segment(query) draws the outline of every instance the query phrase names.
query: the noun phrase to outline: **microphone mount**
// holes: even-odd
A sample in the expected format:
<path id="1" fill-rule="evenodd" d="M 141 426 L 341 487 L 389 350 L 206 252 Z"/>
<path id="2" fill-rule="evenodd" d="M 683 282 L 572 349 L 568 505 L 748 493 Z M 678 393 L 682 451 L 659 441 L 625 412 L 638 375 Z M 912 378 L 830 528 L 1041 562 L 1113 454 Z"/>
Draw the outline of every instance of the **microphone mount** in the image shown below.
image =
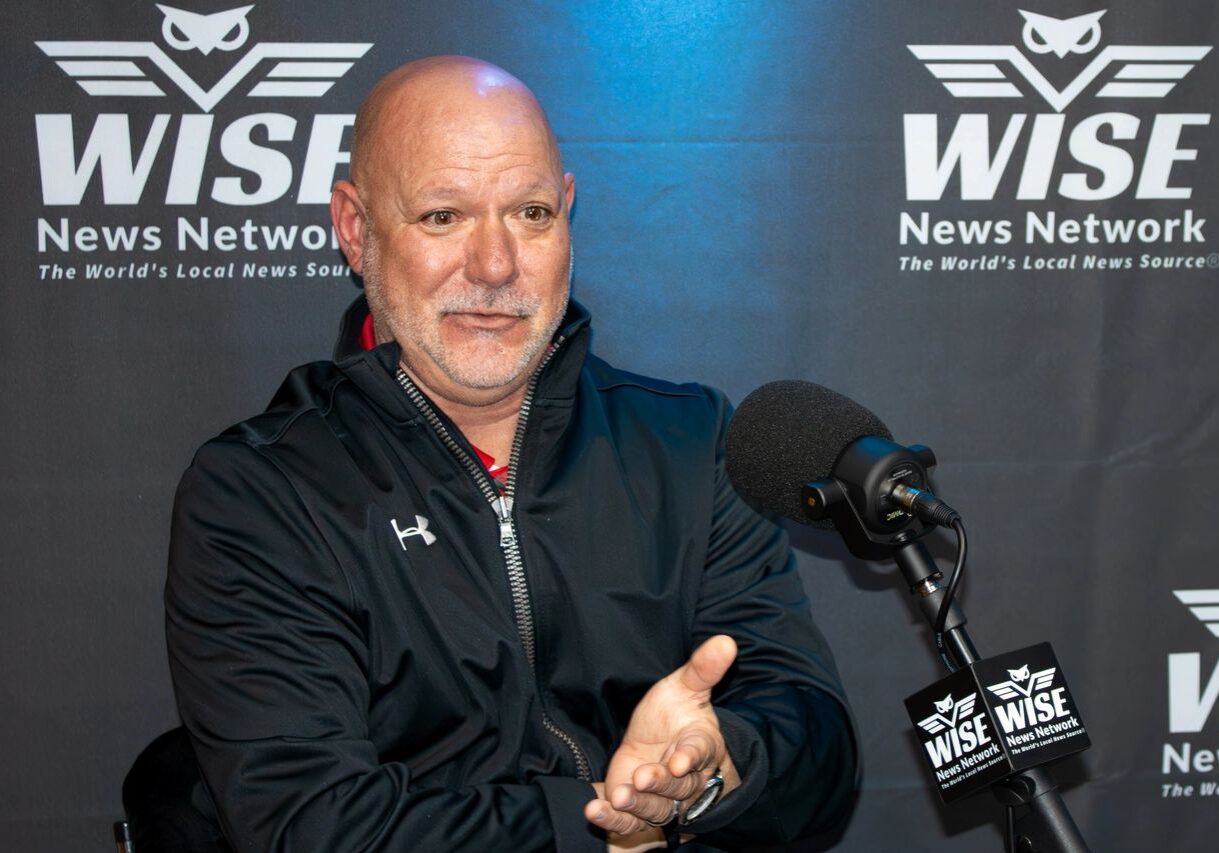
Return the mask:
<path id="1" fill-rule="evenodd" d="M 904 446 L 881 436 L 869 435 L 856 439 L 842 451 L 829 477 L 805 483 L 801 493 L 804 512 L 813 521 L 832 520 L 853 555 L 866 560 L 883 560 L 902 544 L 924 536 L 938 525 L 949 526 L 958 514 L 929 492 L 929 470 L 936 465 L 936 456 L 930 448 L 920 445 Z"/>

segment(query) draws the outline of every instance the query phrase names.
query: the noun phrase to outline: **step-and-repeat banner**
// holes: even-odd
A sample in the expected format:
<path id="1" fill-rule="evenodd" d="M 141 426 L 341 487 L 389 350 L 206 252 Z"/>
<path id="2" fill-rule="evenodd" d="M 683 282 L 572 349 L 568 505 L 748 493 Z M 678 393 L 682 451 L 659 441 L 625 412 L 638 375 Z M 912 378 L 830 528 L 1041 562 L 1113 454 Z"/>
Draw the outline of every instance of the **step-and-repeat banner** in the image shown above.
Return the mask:
<path id="1" fill-rule="evenodd" d="M 1219 828 L 1219 579 L 1213 554 L 1219 453 L 1219 14 L 1212 0 L 821 2 L 274 2 L 58 0 L 9 8 L 3 35 L 2 386 L 6 403 L 0 521 L 4 545 L 0 607 L 0 824 L 7 849 L 81 851 L 105 848 L 125 772 L 142 745 L 177 722 L 165 660 L 160 601 L 172 491 L 197 444 L 263 407 L 290 366 L 329 356 L 341 309 L 359 293 L 327 221 L 328 188 L 346 170 L 354 109 L 374 81 L 404 60 L 455 52 L 493 60 L 527 81 L 550 111 L 566 166 L 577 175 L 575 295 L 593 311 L 598 353 L 634 371 L 722 386 L 735 400 L 773 378 L 805 378 L 848 394 L 877 412 L 901 442 L 929 444 L 938 454 L 937 487 L 966 517 L 972 550 L 962 600 L 984 655 L 1051 642 L 1093 747 L 1055 767 L 1070 808 L 1095 850 L 1210 850 Z M 963 739 L 961 697 L 935 705 L 947 738 L 924 747 L 902 703 L 941 675 L 927 632 L 892 566 L 854 560 L 834 534 L 801 528 L 792 534 L 816 616 L 834 646 L 858 719 L 866 768 L 853 819 L 835 850 L 1000 850 L 999 807 L 987 794 L 942 806 L 925 763 L 952 763 Z M 1052 679 L 1016 666 L 1006 689 L 1038 724 L 1054 725 Z M 932 548 L 945 561 L 953 552 L 947 536 Z"/>

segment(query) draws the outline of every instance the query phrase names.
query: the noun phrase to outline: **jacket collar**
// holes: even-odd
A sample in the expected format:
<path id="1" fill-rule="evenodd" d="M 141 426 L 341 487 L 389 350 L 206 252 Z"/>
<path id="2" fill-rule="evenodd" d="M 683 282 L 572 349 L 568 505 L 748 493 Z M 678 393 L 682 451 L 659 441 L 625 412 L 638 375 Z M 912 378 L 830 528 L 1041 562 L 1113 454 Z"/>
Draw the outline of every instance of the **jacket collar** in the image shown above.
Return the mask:
<path id="1" fill-rule="evenodd" d="M 362 292 L 347 308 L 340 319 L 339 332 L 334 349 L 333 359 L 336 363 L 340 363 L 351 357 L 361 355 L 364 351 L 359 340 L 365 321 L 369 314 L 368 305 Z"/>

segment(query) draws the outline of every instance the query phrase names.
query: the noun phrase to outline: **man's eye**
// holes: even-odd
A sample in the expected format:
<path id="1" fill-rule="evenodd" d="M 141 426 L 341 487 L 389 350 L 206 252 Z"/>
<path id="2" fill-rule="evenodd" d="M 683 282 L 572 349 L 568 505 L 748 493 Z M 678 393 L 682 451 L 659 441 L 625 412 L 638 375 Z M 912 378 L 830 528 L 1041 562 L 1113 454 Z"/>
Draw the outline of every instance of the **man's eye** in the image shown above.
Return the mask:
<path id="1" fill-rule="evenodd" d="M 455 215 L 452 211 L 444 210 L 438 210 L 426 214 L 422 217 L 422 221 L 427 224 L 444 227 L 453 224 L 455 220 Z"/>
<path id="2" fill-rule="evenodd" d="M 524 217 L 530 222 L 539 223 L 548 221 L 551 215 L 550 211 L 546 208 L 541 206 L 533 205 L 525 208 L 523 212 Z"/>

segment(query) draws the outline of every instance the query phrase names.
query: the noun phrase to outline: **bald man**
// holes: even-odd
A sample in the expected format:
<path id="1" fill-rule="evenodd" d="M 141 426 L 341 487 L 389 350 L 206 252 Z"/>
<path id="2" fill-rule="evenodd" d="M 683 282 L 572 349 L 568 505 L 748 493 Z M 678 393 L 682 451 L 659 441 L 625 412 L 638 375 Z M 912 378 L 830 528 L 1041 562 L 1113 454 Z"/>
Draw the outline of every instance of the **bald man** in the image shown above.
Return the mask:
<path id="1" fill-rule="evenodd" d="M 784 534 L 741 503 L 722 471 L 727 406 L 720 394 L 700 386 L 671 384 L 618 371 L 588 353 L 589 317 L 569 296 L 574 178 L 564 170 L 551 128 L 532 92 L 501 68 L 461 57 L 435 57 L 399 67 L 374 88 L 357 117 L 350 174 L 333 188 L 332 220 L 352 269 L 363 276 L 366 297 L 350 310 L 336 361 L 294 370 L 267 411 L 205 444 L 184 477 L 176 501 L 166 605 L 171 666 L 179 707 L 204 775 L 199 798 L 239 850 L 644 850 L 692 840 L 706 849 L 789 841 L 840 822 L 852 795 L 856 758 L 845 701 L 826 645 L 813 626 Z"/>

